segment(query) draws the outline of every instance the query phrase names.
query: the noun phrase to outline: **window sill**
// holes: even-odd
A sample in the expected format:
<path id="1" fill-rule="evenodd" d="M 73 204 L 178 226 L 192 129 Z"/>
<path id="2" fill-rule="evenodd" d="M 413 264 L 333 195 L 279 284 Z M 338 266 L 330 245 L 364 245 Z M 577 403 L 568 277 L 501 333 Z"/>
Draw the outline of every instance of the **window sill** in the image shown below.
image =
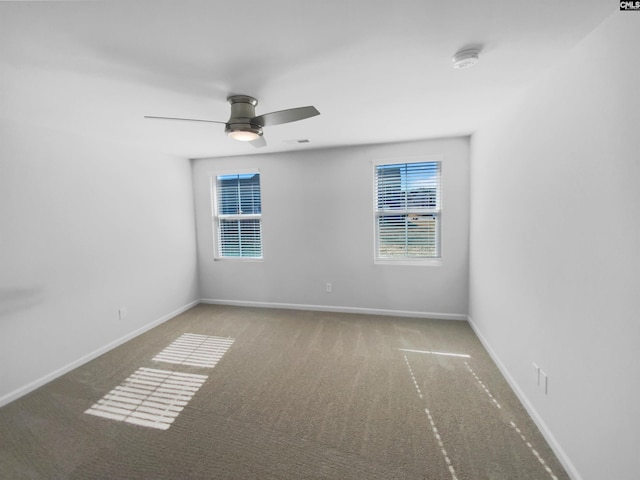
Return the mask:
<path id="1" fill-rule="evenodd" d="M 214 261 L 233 262 L 260 262 L 264 261 L 264 257 L 214 257 Z"/>
<path id="2" fill-rule="evenodd" d="M 376 258 L 373 263 L 377 265 L 410 266 L 422 266 L 435 267 L 442 266 L 443 263 L 441 258 L 420 259 L 416 258 L 412 259 L 411 258 L 403 259 L 394 259 Z"/>

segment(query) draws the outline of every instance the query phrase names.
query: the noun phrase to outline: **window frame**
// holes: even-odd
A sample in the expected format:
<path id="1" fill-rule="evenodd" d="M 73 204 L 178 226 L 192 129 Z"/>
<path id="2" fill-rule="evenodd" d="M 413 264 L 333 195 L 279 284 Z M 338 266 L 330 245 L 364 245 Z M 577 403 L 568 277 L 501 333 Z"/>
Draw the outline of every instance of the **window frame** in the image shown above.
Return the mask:
<path id="1" fill-rule="evenodd" d="M 213 257 L 214 261 L 254 262 L 260 262 L 264 260 L 263 210 L 262 199 L 263 194 L 262 189 L 263 175 L 259 168 L 248 168 L 243 169 L 222 170 L 209 173 L 210 192 L 211 198 L 211 211 L 213 242 Z M 236 175 L 260 175 L 260 214 L 219 214 L 218 193 L 218 177 Z M 237 256 L 227 256 L 221 255 L 220 230 L 220 220 L 240 220 L 243 219 L 257 219 L 260 223 L 260 245 L 261 257 Z"/>
<path id="2" fill-rule="evenodd" d="M 443 178 L 444 166 L 443 155 L 432 155 L 386 158 L 377 159 L 372 161 L 373 210 L 372 220 L 373 226 L 373 252 L 374 264 L 379 265 L 436 266 L 441 266 L 443 263 L 443 246 L 442 242 L 443 222 Z M 378 183 L 377 170 L 380 165 L 398 165 L 422 163 L 430 163 L 435 161 L 439 164 L 438 199 L 438 204 L 435 209 L 423 210 L 426 213 L 432 214 L 437 216 L 437 224 L 436 239 L 439 257 L 379 257 L 379 227 L 378 220 L 380 216 L 384 215 L 383 211 L 378 209 Z M 406 213 L 410 213 L 411 208 L 399 212 Z"/>

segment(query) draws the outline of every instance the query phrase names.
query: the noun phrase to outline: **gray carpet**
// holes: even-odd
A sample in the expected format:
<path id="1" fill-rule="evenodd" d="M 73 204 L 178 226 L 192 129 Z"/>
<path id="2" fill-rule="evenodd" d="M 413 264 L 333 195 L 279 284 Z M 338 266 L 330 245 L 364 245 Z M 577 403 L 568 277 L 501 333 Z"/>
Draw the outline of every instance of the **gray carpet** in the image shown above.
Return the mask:
<path id="1" fill-rule="evenodd" d="M 468 325 L 464 322 L 329 313 L 200 305 L 0 409 L 0 479 L 293 479 L 567 480 L 567 475 Z M 180 380 L 173 382 L 175 372 L 192 375 L 177 378 L 205 379 L 186 393 Z M 170 410 L 155 426 L 138 425 L 152 420 L 163 402 L 171 403 Z M 158 390 L 141 408 L 136 396 L 146 388 Z M 225 346 L 210 354 L 199 341 L 211 337 L 211 344 Z M 205 336 L 183 340 L 187 347 L 174 344 L 185 333 Z M 147 382 L 148 375 L 170 379 Z"/>

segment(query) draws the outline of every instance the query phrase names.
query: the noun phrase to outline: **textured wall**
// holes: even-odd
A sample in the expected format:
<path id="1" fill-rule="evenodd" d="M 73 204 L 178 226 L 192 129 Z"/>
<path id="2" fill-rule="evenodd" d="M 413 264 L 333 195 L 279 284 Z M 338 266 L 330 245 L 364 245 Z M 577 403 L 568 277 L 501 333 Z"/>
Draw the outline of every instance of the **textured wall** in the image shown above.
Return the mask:
<path id="1" fill-rule="evenodd" d="M 637 345 L 639 337 L 640 283 L 640 201 L 637 127 L 640 122 L 640 96 L 637 80 L 640 73 L 640 62 L 630 47 L 640 42 L 637 14 L 616 13 L 578 45 L 563 62 L 536 82 L 506 111 L 501 112 L 472 138 L 470 315 L 477 328 L 556 445 L 563 453 L 575 477 L 587 480 L 637 478 L 640 462 L 638 455 L 640 417 L 634 400 L 640 393 L 640 376 L 637 372 Z M 549 376 L 549 393 L 537 386 L 532 361 Z"/>
<path id="2" fill-rule="evenodd" d="M 187 160 L 159 156 L 67 133 L 2 121 L 0 151 L 0 403 L 10 400 L 61 369 L 194 301 L 197 297 L 197 273 L 190 165 Z M 120 307 L 126 307 L 127 318 L 119 320 Z"/>
<path id="3" fill-rule="evenodd" d="M 307 151 L 268 155 L 196 160 L 193 165 L 197 220 L 201 295 L 204 299 L 350 309 L 370 309 L 443 314 L 465 318 L 467 311 L 469 177 L 468 138 L 456 138 L 443 140 Z M 409 157 L 418 161 L 422 155 L 442 155 L 443 183 L 442 244 L 443 264 L 437 267 L 374 265 L 373 162 Z M 232 171 L 238 169 L 260 169 L 262 186 L 264 262 L 213 261 L 213 249 L 209 176 L 219 171 Z M 325 282 L 333 283 L 333 293 L 325 292 Z"/>

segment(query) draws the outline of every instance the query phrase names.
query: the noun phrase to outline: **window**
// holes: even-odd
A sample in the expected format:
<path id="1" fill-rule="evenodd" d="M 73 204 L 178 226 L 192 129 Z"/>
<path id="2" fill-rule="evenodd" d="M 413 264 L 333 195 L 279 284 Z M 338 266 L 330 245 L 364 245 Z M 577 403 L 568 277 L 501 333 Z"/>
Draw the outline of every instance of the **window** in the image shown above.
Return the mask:
<path id="1" fill-rule="evenodd" d="M 216 258 L 262 258 L 262 241 L 260 173 L 242 173 L 221 175 L 212 178 L 214 222 L 217 232 Z"/>
<path id="2" fill-rule="evenodd" d="M 430 161 L 428 162 L 381 164 L 375 165 L 375 189 L 376 261 L 425 261 L 440 258 L 440 161 Z"/>

